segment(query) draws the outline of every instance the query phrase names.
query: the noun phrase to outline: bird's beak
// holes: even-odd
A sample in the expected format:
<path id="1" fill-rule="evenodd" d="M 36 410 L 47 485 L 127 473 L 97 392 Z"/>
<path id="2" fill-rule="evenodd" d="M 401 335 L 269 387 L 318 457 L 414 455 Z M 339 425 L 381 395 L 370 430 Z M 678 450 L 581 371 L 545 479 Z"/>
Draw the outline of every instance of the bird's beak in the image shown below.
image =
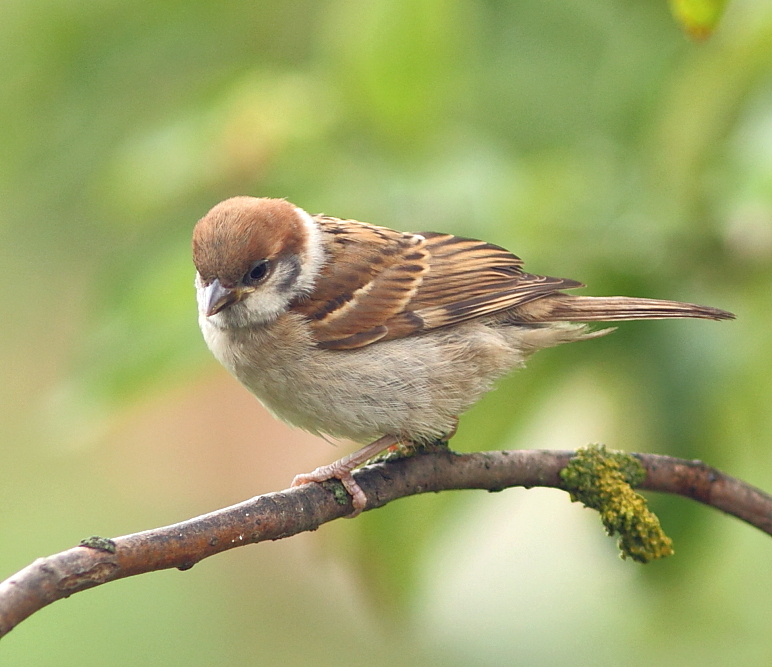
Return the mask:
<path id="1" fill-rule="evenodd" d="M 221 311 L 225 308 L 239 301 L 241 297 L 237 288 L 224 288 L 218 279 L 215 279 L 213 282 L 203 288 L 204 294 L 203 302 L 205 310 L 206 317 L 209 317 Z"/>

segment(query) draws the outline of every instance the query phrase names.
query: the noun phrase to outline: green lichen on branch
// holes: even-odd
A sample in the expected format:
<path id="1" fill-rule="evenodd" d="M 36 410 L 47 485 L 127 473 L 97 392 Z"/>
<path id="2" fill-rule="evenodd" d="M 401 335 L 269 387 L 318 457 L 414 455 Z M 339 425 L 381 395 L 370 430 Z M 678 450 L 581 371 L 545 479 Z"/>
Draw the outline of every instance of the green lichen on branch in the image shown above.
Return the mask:
<path id="1" fill-rule="evenodd" d="M 425 453 L 431 453 L 439 451 L 450 451 L 447 440 L 438 439 L 427 443 L 404 443 L 400 442 L 388 448 L 379 454 L 368 460 L 365 465 L 395 461 Z"/>
<path id="2" fill-rule="evenodd" d="M 321 483 L 321 486 L 331 493 L 336 503 L 340 505 L 346 505 L 349 500 L 349 496 L 343 484 L 338 479 L 329 479 Z"/>
<path id="3" fill-rule="evenodd" d="M 80 541 L 79 546 L 90 548 L 113 554 L 116 552 L 116 543 L 111 539 L 98 536 L 91 536 Z"/>
<path id="4" fill-rule="evenodd" d="M 607 451 L 604 445 L 590 445 L 578 450 L 565 468 L 560 471 L 560 476 L 573 502 L 581 502 L 587 507 L 597 510 L 609 535 L 620 534 L 618 543 L 622 558 L 630 558 L 638 562 L 644 563 L 673 554 L 672 541 L 662 531 L 658 518 L 648 509 L 646 500 L 631 487 L 642 483 L 646 472 L 636 458 L 623 452 Z"/>

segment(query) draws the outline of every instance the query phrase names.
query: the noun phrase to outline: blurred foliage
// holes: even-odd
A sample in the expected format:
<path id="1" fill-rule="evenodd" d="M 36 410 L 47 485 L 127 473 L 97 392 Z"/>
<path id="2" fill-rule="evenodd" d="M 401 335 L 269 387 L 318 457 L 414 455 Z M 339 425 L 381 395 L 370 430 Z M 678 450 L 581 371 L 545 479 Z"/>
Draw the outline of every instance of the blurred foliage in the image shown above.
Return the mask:
<path id="1" fill-rule="evenodd" d="M 726 5 L 726 0 L 671 0 L 670 4 L 673 15 L 679 21 L 686 32 L 696 39 L 703 39 L 709 36 L 715 29 Z"/>
<path id="2" fill-rule="evenodd" d="M 453 447 L 464 450 L 511 446 L 576 447 L 604 439 L 610 447 L 700 458 L 772 490 L 772 343 L 772 9 L 766 0 L 733 0 L 710 41 L 685 40 L 661 0 L 274 0 L 73 2 L 8 0 L 0 8 L 0 257 L 7 307 L 0 353 L 2 559 L 5 574 L 94 532 L 110 535 L 170 520 L 159 508 L 126 507 L 105 468 L 104 424 L 211 372 L 215 367 L 197 332 L 188 246 L 190 227 L 215 202 L 235 193 L 285 197 L 306 209 L 411 230 L 444 230 L 493 241 L 523 256 L 530 271 L 581 279 L 593 294 L 635 294 L 705 303 L 737 312 L 736 323 L 666 322 L 624 324 L 609 338 L 543 352 L 465 415 Z M 110 652 L 112 664 L 226 665 L 253 654 L 257 664 L 330 663 L 367 650 L 371 664 L 616 664 L 622 650 L 627 664 L 715 665 L 769 663 L 769 539 L 708 510 L 675 498 L 651 498 L 679 556 L 635 571 L 617 569 L 612 543 L 564 542 L 551 509 L 524 525 L 525 495 L 498 495 L 450 494 L 410 499 L 319 532 L 319 538 L 355 584 L 319 588 L 285 563 L 251 553 L 221 557 L 183 576 L 172 573 L 121 582 L 48 609 L 13 632 L 1 648 L 9 665 L 82 664 Z M 671 7 L 687 26 L 711 24 L 721 3 L 673 2 Z M 569 574 L 576 605 L 551 593 Z M 169 502 L 180 518 L 209 508 Z M 584 525 L 573 507 L 571 525 Z"/>

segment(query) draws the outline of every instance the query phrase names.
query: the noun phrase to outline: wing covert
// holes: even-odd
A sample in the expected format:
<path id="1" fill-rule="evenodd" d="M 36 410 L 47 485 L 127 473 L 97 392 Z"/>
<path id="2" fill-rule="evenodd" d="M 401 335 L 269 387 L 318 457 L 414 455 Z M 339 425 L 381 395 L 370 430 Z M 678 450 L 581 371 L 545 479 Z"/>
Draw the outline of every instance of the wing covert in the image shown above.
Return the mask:
<path id="1" fill-rule="evenodd" d="M 312 331 L 320 347 L 332 349 L 352 349 L 498 313 L 562 290 L 583 286 L 576 281 L 524 273 L 520 259 L 505 249 L 482 241 L 437 233 L 408 234 L 353 221 L 316 216 L 324 235 L 328 258 L 312 295 L 294 308 L 309 318 Z"/>

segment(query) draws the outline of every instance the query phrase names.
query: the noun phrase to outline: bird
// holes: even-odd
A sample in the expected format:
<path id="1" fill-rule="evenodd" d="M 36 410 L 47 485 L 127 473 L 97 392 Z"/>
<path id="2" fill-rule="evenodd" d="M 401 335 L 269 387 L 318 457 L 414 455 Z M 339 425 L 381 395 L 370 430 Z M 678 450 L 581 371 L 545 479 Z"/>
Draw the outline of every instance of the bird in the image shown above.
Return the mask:
<path id="1" fill-rule="evenodd" d="M 459 417 L 502 377 L 540 349 L 602 336 L 614 329 L 591 330 L 587 323 L 671 318 L 734 319 L 732 312 L 676 301 L 643 298 L 576 296 L 564 292 L 584 286 L 578 281 L 527 273 L 520 258 L 502 247 L 479 240 L 438 232 L 403 232 L 358 221 L 308 213 L 284 199 L 235 196 L 218 203 L 197 222 L 191 236 L 199 323 L 205 342 L 217 360 L 273 414 L 289 424 L 324 437 L 343 438 L 365 445 L 354 453 L 294 478 L 292 486 L 338 478 L 352 499 L 353 517 L 367 507 L 367 497 L 352 475 L 354 469 L 381 452 L 398 445 L 409 448 L 447 440 L 454 434 Z"/>

